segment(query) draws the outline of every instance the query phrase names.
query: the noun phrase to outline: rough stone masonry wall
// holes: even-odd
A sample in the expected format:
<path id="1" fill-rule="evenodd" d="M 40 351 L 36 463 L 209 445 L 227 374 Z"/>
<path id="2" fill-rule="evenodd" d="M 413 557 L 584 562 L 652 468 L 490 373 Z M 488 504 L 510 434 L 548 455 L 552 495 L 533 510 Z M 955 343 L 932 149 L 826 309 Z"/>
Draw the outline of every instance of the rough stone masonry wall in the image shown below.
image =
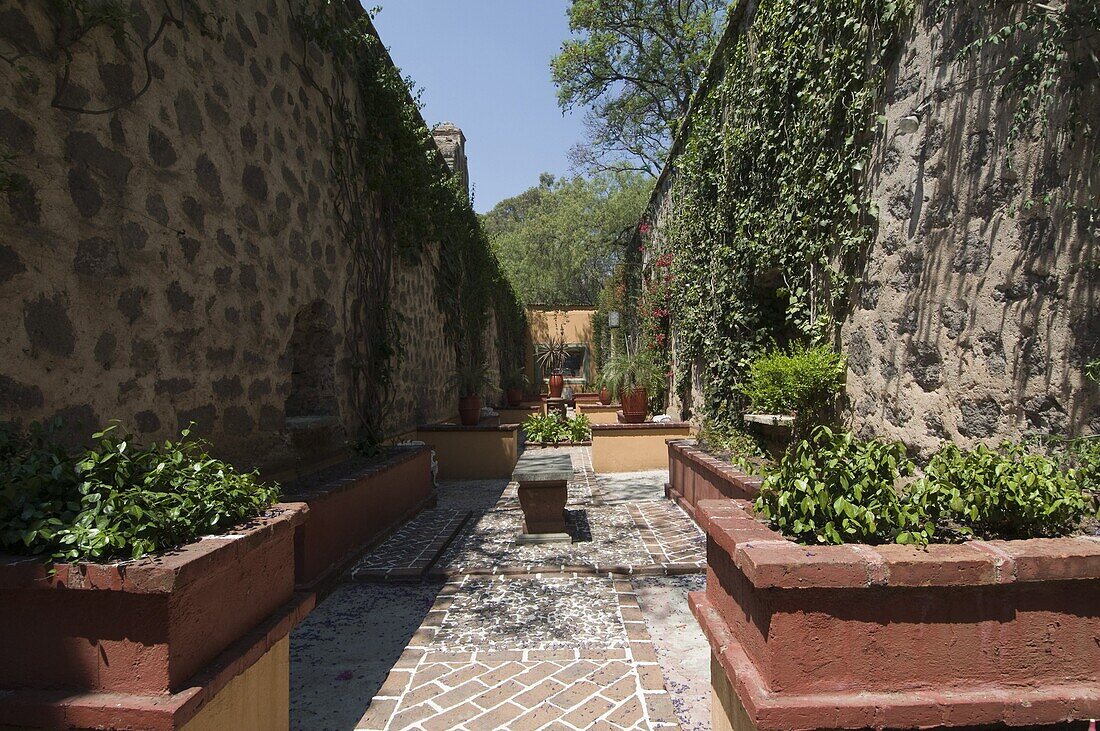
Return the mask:
<path id="1" fill-rule="evenodd" d="M 202 0 L 183 4 L 136 0 L 133 41 L 118 43 L 101 27 L 74 47 L 71 77 L 62 84 L 49 5 L 35 0 L 1 0 L 0 50 L 7 58 L 22 52 L 18 64 L 0 63 L 0 137 L 16 155 L 11 167 L 26 180 L 0 206 L 0 421 L 64 417 L 67 436 L 76 441 L 109 420 L 118 418 L 145 439 L 168 437 L 193 420 L 200 434 L 213 438 L 217 452 L 245 464 L 275 466 L 344 441 L 358 426 L 351 406 L 343 305 L 349 265 L 333 210 L 335 190 L 328 159 L 329 110 L 297 68 L 306 61 L 323 89 L 346 82 L 291 29 L 288 0 Z M 433 296 L 437 248 L 429 245 L 419 267 L 397 266 L 393 293 L 406 349 L 395 374 L 388 429 L 393 433 L 454 413 L 455 396 L 445 383 L 455 364 Z M 298 400 L 295 412 L 320 411 L 333 425 L 315 434 L 313 446 L 293 440 L 285 412 L 295 382 L 312 396 Z M 322 363 L 328 358 L 329 375 L 293 374 L 294 363 Z M 210 34 L 202 34 L 191 6 L 206 13 Z M 167 12 L 181 13 L 182 28 L 169 21 L 154 40 Z M 141 48 L 148 45 L 148 90 L 139 94 L 147 79 Z M 291 348 L 296 322 L 305 328 Z"/>
<path id="2" fill-rule="evenodd" d="M 888 83 L 884 113 L 889 121 L 874 148 L 870 192 L 880 209 L 878 233 L 860 273 L 863 280 L 841 338 L 851 361 L 847 388 L 853 424 L 860 430 L 900 438 L 928 453 L 943 438 L 966 444 L 1017 437 L 1031 431 L 1064 433 L 1100 430 L 1100 402 L 1096 386 L 1083 379 L 1084 364 L 1100 355 L 1100 285 L 1086 261 L 1100 259 L 1095 220 L 1041 205 L 1023 211 L 1022 201 L 1075 190 L 1077 202 L 1100 195 L 1100 168 L 1096 161 L 1096 141 L 1080 140 L 1070 147 L 1023 139 L 1012 157 L 1006 147 L 1012 107 L 997 105 L 997 91 L 988 80 L 971 85 L 966 81 L 991 70 L 988 62 L 957 64 L 956 55 L 979 29 L 997 28 L 1011 20 L 1000 11 L 991 17 L 991 2 L 971 2 L 948 14 L 943 23 L 934 23 L 927 3 L 920 4 Z M 1081 113 L 1100 120 L 1100 95 L 1083 98 Z"/>

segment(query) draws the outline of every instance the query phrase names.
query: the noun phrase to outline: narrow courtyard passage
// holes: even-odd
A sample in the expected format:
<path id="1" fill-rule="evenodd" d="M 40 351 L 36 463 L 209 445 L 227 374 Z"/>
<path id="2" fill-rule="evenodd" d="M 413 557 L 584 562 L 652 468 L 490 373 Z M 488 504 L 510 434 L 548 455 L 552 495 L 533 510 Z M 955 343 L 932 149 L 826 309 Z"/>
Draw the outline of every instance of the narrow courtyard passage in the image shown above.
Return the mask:
<path id="1" fill-rule="evenodd" d="M 441 483 L 437 507 L 408 522 L 349 571 L 344 581 L 294 633 L 291 653 L 291 722 L 294 729 L 709 729 L 709 646 L 687 608 L 686 593 L 704 588 L 704 537 L 691 520 L 662 494 L 667 471 L 595 476 L 588 447 L 568 448 L 574 471 L 566 510 L 573 544 L 514 545 L 522 517 L 515 486 L 503 480 Z"/>

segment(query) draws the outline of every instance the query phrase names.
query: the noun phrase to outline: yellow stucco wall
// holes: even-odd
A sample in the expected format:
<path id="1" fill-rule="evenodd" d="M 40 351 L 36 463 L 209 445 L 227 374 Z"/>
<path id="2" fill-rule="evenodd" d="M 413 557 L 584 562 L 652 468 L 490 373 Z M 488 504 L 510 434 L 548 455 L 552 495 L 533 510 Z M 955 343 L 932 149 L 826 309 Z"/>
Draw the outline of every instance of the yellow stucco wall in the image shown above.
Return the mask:
<path id="1" fill-rule="evenodd" d="M 181 731 L 287 731 L 289 727 L 289 687 L 290 681 L 289 648 L 290 641 L 287 635 L 246 671 L 232 680 L 194 717 L 181 727 Z"/>
<path id="2" fill-rule="evenodd" d="M 418 432 L 418 439 L 432 446 L 439 466 L 438 478 L 448 480 L 509 479 L 518 459 L 518 428 L 503 429 L 437 431 Z"/>
<path id="3" fill-rule="evenodd" d="M 670 425 L 662 428 L 642 427 L 637 429 L 593 430 L 592 455 L 593 468 L 596 473 L 630 472 L 663 469 L 668 469 L 668 448 L 665 439 L 690 437 L 690 427 L 686 425 Z"/>
<path id="4" fill-rule="evenodd" d="M 622 407 L 616 404 L 611 405 L 595 404 L 578 404 L 576 412 L 588 415 L 591 424 L 611 424 L 618 423 L 617 413 Z"/>
<path id="5" fill-rule="evenodd" d="M 569 308 L 559 309 L 532 307 L 527 312 L 529 327 L 526 344 L 525 371 L 534 389 L 538 390 L 535 380 L 534 356 L 536 344 L 546 342 L 550 337 L 559 338 L 564 328 L 564 336 L 567 343 L 573 345 L 585 345 L 589 351 L 586 361 L 587 379 L 590 384 L 597 375 L 591 360 L 594 354 L 594 340 L 591 320 L 596 310 L 585 308 Z"/>

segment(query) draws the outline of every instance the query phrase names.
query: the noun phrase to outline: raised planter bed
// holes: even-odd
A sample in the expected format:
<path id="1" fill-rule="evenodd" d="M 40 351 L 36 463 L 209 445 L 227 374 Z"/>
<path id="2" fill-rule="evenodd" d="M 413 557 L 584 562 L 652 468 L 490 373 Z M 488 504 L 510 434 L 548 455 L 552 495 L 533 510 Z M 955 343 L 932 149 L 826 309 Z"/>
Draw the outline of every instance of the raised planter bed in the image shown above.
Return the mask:
<path id="1" fill-rule="evenodd" d="M 287 487 L 287 498 L 309 504 L 308 518 L 298 526 L 295 541 L 295 578 L 299 587 L 314 587 L 336 572 L 365 545 L 381 537 L 391 528 L 434 503 L 434 484 L 431 469 L 431 449 L 425 445 L 394 447 L 383 460 L 355 459 L 322 471 Z"/>
<path id="2" fill-rule="evenodd" d="M 761 478 L 748 475 L 730 463 L 717 458 L 698 448 L 694 440 L 667 439 L 668 451 L 669 481 L 666 487 L 666 497 L 675 500 L 691 517 L 696 518 L 696 507 L 701 500 L 728 499 L 754 499 L 759 493 Z"/>
<path id="3" fill-rule="evenodd" d="M 744 415 L 743 419 L 750 431 L 755 433 L 763 443 L 765 449 L 772 458 L 779 460 L 786 452 L 794 439 L 794 429 L 796 420 L 794 416 L 778 414 L 757 414 L 749 413 Z"/>
<path id="4" fill-rule="evenodd" d="M 793 543 L 754 519 L 748 501 L 721 500 L 698 503 L 699 522 L 707 534 L 708 574 L 706 591 L 691 594 L 689 601 L 711 644 L 715 714 L 732 728 L 777 731 L 828 729 L 1039 726 L 1100 717 L 1100 539 L 1083 537 L 1018 541 L 978 541 L 920 549 L 896 545 L 804 547 Z"/>
<path id="5" fill-rule="evenodd" d="M 592 453 L 593 469 L 598 473 L 629 472 L 664 469 L 668 463 L 667 440 L 671 438 L 681 439 L 691 435 L 690 423 L 682 422 L 657 423 L 646 422 L 638 424 L 592 424 Z"/>
<path id="6" fill-rule="evenodd" d="M 0 559 L 0 724 L 35 727 L 174 728 L 193 716 L 221 688 L 252 668 L 311 607 L 311 598 L 294 594 L 294 532 L 309 508 L 301 504 L 280 504 L 236 533 L 202 539 L 177 550 L 136 561 L 111 564 L 61 565 L 52 576 L 40 560 L 6 557 Z M 73 714 L 92 723 L 65 721 Z"/>
<path id="7" fill-rule="evenodd" d="M 609 424 L 618 423 L 617 413 L 621 410 L 621 406 L 617 404 L 605 405 L 598 403 L 582 403 L 577 405 L 577 413 L 582 413 L 588 416 L 591 424 Z"/>
<path id="8" fill-rule="evenodd" d="M 525 441 L 524 445 L 524 449 L 555 449 L 573 447 L 591 446 L 592 442 L 589 440 L 578 442 L 537 442 Z"/>
<path id="9" fill-rule="evenodd" d="M 498 426 L 486 426 L 466 427 L 453 424 L 435 424 L 418 426 L 418 440 L 426 443 L 435 449 L 439 479 L 462 480 L 485 479 L 505 479 L 510 477 L 519 455 L 521 430 L 519 424 L 506 424 Z"/>

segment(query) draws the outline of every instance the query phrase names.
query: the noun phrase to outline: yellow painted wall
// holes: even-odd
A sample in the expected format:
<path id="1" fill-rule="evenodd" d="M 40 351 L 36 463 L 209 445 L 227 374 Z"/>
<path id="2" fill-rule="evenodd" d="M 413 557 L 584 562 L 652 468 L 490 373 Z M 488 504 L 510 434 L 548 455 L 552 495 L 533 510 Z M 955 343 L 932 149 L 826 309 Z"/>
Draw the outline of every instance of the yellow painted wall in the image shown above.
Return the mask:
<path id="1" fill-rule="evenodd" d="M 289 693 L 290 679 L 289 648 L 290 640 L 288 635 L 276 644 L 251 667 L 228 683 L 197 715 L 181 727 L 181 731 L 287 731 L 289 727 Z"/>
<path id="2" fill-rule="evenodd" d="M 527 310 L 529 326 L 526 344 L 525 371 L 533 387 L 537 386 L 534 380 L 534 357 L 536 344 L 546 342 L 550 337 L 559 338 L 564 327 L 564 336 L 568 344 L 575 345 L 582 344 L 588 347 L 588 383 L 594 381 L 596 375 L 592 361 L 594 354 L 594 340 L 591 320 L 596 310 L 585 308 L 571 308 L 559 309 L 532 307 Z M 540 391 L 545 392 L 545 385 Z"/>
<path id="3" fill-rule="evenodd" d="M 510 477 L 518 459 L 518 429 L 494 429 L 490 430 L 427 431 L 418 433 L 419 440 L 432 446 L 439 466 L 438 478 L 444 480 L 504 479 Z"/>
<path id="4" fill-rule="evenodd" d="M 690 437 L 690 427 L 684 425 L 659 428 L 654 427 L 605 431 L 593 430 L 592 455 L 593 469 L 597 473 L 634 472 L 669 468 L 668 449 L 665 439 Z"/>

